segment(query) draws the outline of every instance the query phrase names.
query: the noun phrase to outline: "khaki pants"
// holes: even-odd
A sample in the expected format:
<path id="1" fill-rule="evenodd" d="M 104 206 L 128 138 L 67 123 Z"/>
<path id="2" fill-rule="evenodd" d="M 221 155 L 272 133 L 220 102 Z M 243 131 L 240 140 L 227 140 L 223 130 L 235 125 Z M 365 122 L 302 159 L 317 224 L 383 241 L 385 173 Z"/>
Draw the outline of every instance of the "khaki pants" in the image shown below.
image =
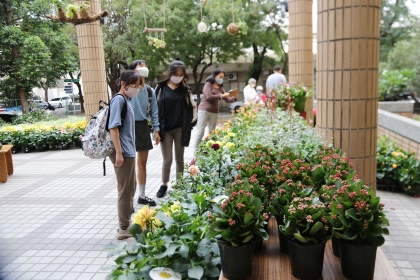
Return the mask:
<path id="1" fill-rule="evenodd" d="M 181 143 L 182 128 L 178 128 L 167 132 L 166 131 L 164 141 L 161 141 L 160 144 L 163 160 L 162 171 L 162 181 L 165 185 L 168 181 L 169 183 L 170 171 L 173 159 L 173 144 L 175 144 L 175 153 L 176 169 L 177 177 L 180 172 L 183 172 L 184 166 L 184 148 Z"/>
<path id="2" fill-rule="evenodd" d="M 125 157 L 123 165 L 120 167 L 113 167 L 116 175 L 117 181 L 118 198 L 117 203 L 118 213 L 119 227 L 122 229 L 127 229 L 131 224 L 131 216 L 133 212 L 133 200 L 136 188 L 135 160 L 135 158 L 131 158 Z M 115 164 L 116 158 L 116 154 L 114 151 L 109 157 L 112 163 Z"/>
<path id="3" fill-rule="evenodd" d="M 195 153 L 201 142 L 204 135 L 205 129 L 207 125 L 208 131 L 208 133 L 215 129 L 217 122 L 218 118 L 218 114 L 217 113 L 213 113 L 202 110 L 198 110 L 198 116 L 196 128 L 197 130 L 196 139 L 195 139 L 193 148 Z"/>

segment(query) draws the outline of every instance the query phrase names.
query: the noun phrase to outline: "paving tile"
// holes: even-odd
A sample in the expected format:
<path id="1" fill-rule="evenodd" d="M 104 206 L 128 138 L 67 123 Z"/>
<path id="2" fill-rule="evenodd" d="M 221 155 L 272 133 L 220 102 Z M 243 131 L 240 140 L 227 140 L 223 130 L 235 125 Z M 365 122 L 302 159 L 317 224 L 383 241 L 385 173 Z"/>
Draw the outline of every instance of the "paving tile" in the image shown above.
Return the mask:
<path id="1" fill-rule="evenodd" d="M 53 272 L 40 272 L 34 276 L 33 279 L 37 279 L 44 280 L 48 278 L 52 273 Z"/>
<path id="2" fill-rule="evenodd" d="M 416 271 L 415 269 L 401 268 L 401 270 L 404 276 L 409 276 L 413 277 L 415 276 L 419 276 Z"/>
<path id="3" fill-rule="evenodd" d="M 400 261 L 396 260 L 395 262 L 398 267 L 401 268 L 412 268 L 411 264 L 409 263 L 411 262 L 405 261 Z"/>
<path id="4" fill-rule="evenodd" d="M 54 272 L 46 279 L 51 280 L 49 279 L 54 280 L 59 280 L 63 279 L 63 278 L 66 274 L 68 272 Z"/>
<path id="5" fill-rule="evenodd" d="M 16 271 L 15 273 L 15 271 L 10 273 L 4 276 L 6 277 L 3 279 L 12 280 L 19 279 L 24 272 L 22 271 Z"/>
<path id="6" fill-rule="evenodd" d="M 38 275 L 38 272 L 25 272 L 21 274 L 17 279 L 22 280 L 29 280 L 34 278 L 37 273 Z"/>
<path id="7" fill-rule="evenodd" d="M 66 274 L 65 274 L 62 279 L 63 280 L 73 280 L 77 279 L 80 275 L 80 273 L 74 272 L 70 272 Z"/>

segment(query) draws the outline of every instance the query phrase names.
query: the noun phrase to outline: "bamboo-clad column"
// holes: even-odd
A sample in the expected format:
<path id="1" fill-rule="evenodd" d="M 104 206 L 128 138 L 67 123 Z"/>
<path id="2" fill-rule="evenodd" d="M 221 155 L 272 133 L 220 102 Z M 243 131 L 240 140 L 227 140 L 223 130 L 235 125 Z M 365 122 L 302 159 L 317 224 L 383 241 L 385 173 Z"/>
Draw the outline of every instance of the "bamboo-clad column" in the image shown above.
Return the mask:
<path id="1" fill-rule="evenodd" d="M 313 85 L 313 59 L 314 57 L 312 47 L 313 41 L 312 18 L 312 0 L 290 0 L 289 3 L 289 76 L 289 82 L 293 83 L 293 82 L 302 84 L 311 89 Z M 313 121 L 313 114 L 312 107 L 313 99 L 309 98 L 306 103 L 307 119 L 310 123 Z"/>
<path id="2" fill-rule="evenodd" d="M 317 131 L 348 155 L 361 179 L 369 186 L 376 187 L 377 108 L 378 96 L 379 37 L 380 23 L 380 0 L 326 0 L 318 2 L 318 34 L 316 87 L 317 107 Z"/>
<path id="3" fill-rule="evenodd" d="M 76 28 L 78 40 L 78 45 L 83 86 L 85 115 L 87 120 L 99 110 L 98 104 L 99 100 L 108 100 L 106 75 L 105 68 L 104 50 L 103 43 L 102 30 L 99 20 L 91 23 L 77 25 Z M 92 14 L 96 14 L 101 12 L 100 0 L 89 0 L 90 5 L 89 12 Z M 77 1 L 78 5 L 85 1 Z"/>

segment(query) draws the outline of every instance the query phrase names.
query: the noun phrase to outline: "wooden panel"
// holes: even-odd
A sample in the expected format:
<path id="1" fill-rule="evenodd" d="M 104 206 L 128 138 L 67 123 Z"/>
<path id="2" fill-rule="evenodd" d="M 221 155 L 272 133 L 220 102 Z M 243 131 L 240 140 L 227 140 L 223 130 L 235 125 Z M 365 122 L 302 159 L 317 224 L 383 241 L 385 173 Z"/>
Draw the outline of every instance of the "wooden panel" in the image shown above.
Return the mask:
<path id="1" fill-rule="evenodd" d="M 279 247 L 279 240 L 276 220 L 272 218 L 273 219 L 269 219 L 269 240 L 264 242 L 263 249 L 259 252 L 254 254 L 253 263 L 253 275 L 247 279 L 250 280 L 276 280 L 280 279 L 285 280 L 294 280 L 298 279 L 292 275 L 289 260 L 289 256 L 280 252 Z M 341 274 L 340 259 L 334 256 L 332 251 L 331 242 L 330 240 L 326 246 L 324 255 L 323 280 L 345 280 L 346 278 Z M 380 248 L 378 248 L 377 253 L 374 279 L 387 280 L 395 280 L 400 279 L 396 272 Z M 219 280 L 229 280 L 221 275 Z"/>

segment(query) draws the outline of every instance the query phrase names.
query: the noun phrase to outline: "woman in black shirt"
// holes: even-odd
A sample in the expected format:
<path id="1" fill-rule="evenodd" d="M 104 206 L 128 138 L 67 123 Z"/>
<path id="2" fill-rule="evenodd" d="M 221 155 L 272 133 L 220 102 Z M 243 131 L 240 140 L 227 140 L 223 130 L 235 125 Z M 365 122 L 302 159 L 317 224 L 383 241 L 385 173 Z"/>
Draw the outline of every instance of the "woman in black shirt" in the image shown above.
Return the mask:
<path id="1" fill-rule="evenodd" d="M 186 82 L 184 79 L 186 73 L 185 64 L 179 60 L 175 60 L 169 65 L 168 78 L 164 81 L 159 83 L 156 88 L 156 93 L 158 105 L 161 143 L 161 148 L 163 160 L 162 171 L 162 184 L 156 195 L 159 198 L 163 197 L 167 192 L 171 166 L 172 162 L 173 146 L 175 146 L 175 158 L 177 175 L 183 172 L 184 164 L 184 147 L 188 147 L 190 140 L 193 124 L 196 120 L 196 107 Z"/>

